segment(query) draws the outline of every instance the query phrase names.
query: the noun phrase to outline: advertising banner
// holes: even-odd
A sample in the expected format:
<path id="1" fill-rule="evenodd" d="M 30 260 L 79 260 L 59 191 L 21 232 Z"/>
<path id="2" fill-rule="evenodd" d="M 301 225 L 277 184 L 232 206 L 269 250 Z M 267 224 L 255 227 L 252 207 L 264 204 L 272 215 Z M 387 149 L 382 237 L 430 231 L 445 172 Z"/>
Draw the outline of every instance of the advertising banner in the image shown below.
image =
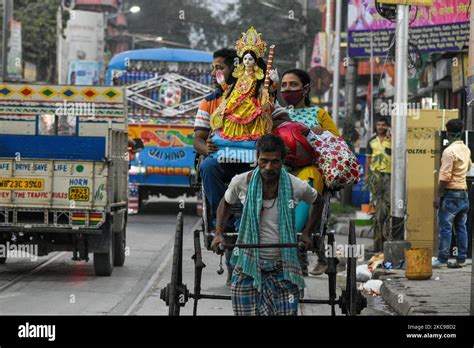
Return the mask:
<path id="1" fill-rule="evenodd" d="M 463 47 L 468 45 L 469 35 L 469 0 L 433 0 L 432 6 L 428 7 L 421 6 L 411 10 L 410 15 L 410 40 L 416 44 L 421 52 L 456 52 L 461 51 Z M 395 24 L 380 16 L 375 8 L 373 0 L 349 0 L 348 11 L 348 27 L 349 55 L 353 57 L 370 57 L 371 35 L 373 35 L 374 56 L 383 56 L 387 55 L 395 29 Z"/>
<path id="2" fill-rule="evenodd" d="M 21 22 L 12 19 L 9 23 L 10 33 L 8 45 L 8 64 L 7 69 L 9 78 L 18 80 L 22 79 L 23 75 L 22 60 L 22 26 Z"/>
<path id="3" fill-rule="evenodd" d="M 467 102 L 469 106 L 472 103 L 474 94 L 474 6 L 471 6 L 470 21 L 470 26 L 469 49 L 469 57 L 468 62 L 469 60 L 468 69 L 468 85 L 466 90 L 467 92 Z"/>
<path id="4" fill-rule="evenodd" d="M 102 63 L 97 61 L 83 61 L 78 60 L 70 62 L 68 77 L 67 85 L 80 85 L 84 86 L 86 85 L 90 86 L 95 85 L 100 85 L 100 76 L 102 65 Z"/>
<path id="5" fill-rule="evenodd" d="M 61 36 L 59 40 L 60 66 L 60 83 L 65 85 L 70 77 L 68 73 L 70 67 L 70 63 L 78 60 L 85 61 L 93 61 L 104 62 L 105 36 L 105 23 L 104 14 L 95 12 L 74 10 L 65 30 L 65 40 Z"/>

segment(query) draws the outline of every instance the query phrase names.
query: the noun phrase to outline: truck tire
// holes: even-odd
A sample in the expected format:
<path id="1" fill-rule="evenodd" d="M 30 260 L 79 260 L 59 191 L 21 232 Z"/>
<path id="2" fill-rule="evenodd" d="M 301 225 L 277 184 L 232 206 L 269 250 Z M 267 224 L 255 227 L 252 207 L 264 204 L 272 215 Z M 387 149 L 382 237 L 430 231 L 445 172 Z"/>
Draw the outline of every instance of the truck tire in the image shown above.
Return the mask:
<path id="1" fill-rule="evenodd" d="M 5 264 L 7 259 L 8 250 L 6 250 L 6 243 L 4 238 L 0 237 L 0 245 L 4 246 L 0 249 L 4 250 L 5 254 L 4 256 L 2 255 L 0 255 L 0 265 L 3 264 Z"/>
<path id="2" fill-rule="evenodd" d="M 121 267 L 124 265 L 126 256 L 125 254 L 126 244 L 126 227 L 124 226 L 122 230 L 118 233 L 114 234 L 114 266 Z"/>
<path id="3" fill-rule="evenodd" d="M 145 192 L 144 188 L 143 188 L 139 186 L 138 189 L 138 213 L 141 213 L 145 204 L 144 203 L 144 202 L 148 197 L 147 193 Z"/>
<path id="4" fill-rule="evenodd" d="M 114 234 L 112 230 L 112 225 L 110 222 L 106 222 L 103 227 L 104 237 L 107 239 L 108 251 L 107 253 L 94 253 L 94 259 L 93 261 L 94 265 L 94 269 L 96 276 L 109 276 L 112 274 L 114 263 Z"/>

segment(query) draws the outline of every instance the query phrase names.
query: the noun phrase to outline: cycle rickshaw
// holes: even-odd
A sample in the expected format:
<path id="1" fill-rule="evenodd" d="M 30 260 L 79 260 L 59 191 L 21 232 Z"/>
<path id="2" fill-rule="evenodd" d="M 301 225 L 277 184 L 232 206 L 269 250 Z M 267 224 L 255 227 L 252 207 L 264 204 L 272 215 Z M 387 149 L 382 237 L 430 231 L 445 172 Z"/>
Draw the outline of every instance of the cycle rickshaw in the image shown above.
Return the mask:
<path id="1" fill-rule="evenodd" d="M 208 294 L 201 293 L 202 270 L 206 267 L 203 261 L 201 249 L 201 240 L 206 249 L 212 251 L 211 246 L 214 234 L 211 230 L 210 208 L 206 198 L 206 194 L 198 177 L 198 189 L 202 193 L 203 208 L 202 217 L 200 226 L 193 231 L 194 251 L 192 258 L 194 262 L 194 284 L 192 293 L 183 281 L 183 212 L 178 213 L 175 235 L 171 275 L 171 281 L 161 290 L 160 297 L 169 308 L 169 316 L 179 316 L 181 307 L 184 307 L 189 300 L 193 298 L 193 316 L 197 315 L 198 301 L 202 299 L 225 300 L 230 300 L 231 296 Z M 356 278 L 356 270 L 357 256 L 352 254 L 347 259 L 347 269 L 346 286 L 338 298 L 336 288 L 336 267 L 339 262 L 334 251 L 328 258 L 328 268 L 325 272 L 328 276 L 329 299 L 300 299 L 299 303 L 310 304 L 328 304 L 331 308 L 331 315 L 336 316 L 336 305 L 341 309 L 341 313 L 350 316 L 357 316 L 367 305 L 367 300 L 357 287 Z M 331 245 L 333 251 L 336 249 L 334 231 L 327 232 L 330 201 L 335 192 L 326 190 L 323 196 L 324 206 L 319 232 L 326 241 L 327 245 Z M 254 244 L 250 245 L 236 244 L 238 233 L 234 231 L 224 232 L 226 250 L 236 247 L 241 248 L 298 248 L 299 244 Z M 355 226 L 352 220 L 349 227 L 348 244 L 349 250 L 353 250 L 356 245 Z M 243 208 L 241 204 L 232 206 L 232 210 L 235 215 L 241 214 Z M 217 274 L 223 274 L 222 263 L 222 253 L 221 262 Z M 313 234 L 313 238 L 320 236 Z"/>

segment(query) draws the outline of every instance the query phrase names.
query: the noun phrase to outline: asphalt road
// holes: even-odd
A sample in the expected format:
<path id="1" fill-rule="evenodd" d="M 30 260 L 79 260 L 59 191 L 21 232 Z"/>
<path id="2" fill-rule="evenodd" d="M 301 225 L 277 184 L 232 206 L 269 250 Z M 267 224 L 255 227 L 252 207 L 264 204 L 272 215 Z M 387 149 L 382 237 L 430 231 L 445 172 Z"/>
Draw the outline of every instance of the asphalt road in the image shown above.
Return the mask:
<path id="1" fill-rule="evenodd" d="M 141 214 L 130 216 L 127 231 L 127 242 L 130 254 L 127 258 L 124 267 L 115 268 L 111 277 L 96 277 L 94 273 L 92 259 L 88 263 L 71 261 L 72 253 L 53 253 L 34 262 L 27 259 L 9 259 L 5 265 L 0 265 L 0 315 L 168 315 L 168 309 L 159 296 L 161 290 L 170 281 L 171 265 L 176 219 L 179 208 L 178 203 L 172 201 L 149 203 Z M 187 203 L 184 220 L 184 238 L 183 281 L 192 292 L 194 274 L 192 229 L 199 221 L 195 213 L 195 203 Z M 229 289 L 225 284 L 226 274 L 220 275 L 216 273 L 220 257 L 204 249 L 203 254 L 204 263 L 208 266 L 204 269 L 202 283 L 202 293 L 224 295 L 229 295 Z M 198 315 L 232 315 L 231 302 L 224 300 L 199 300 Z M 307 278 L 308 291 L 306 296 L 312 298 L 327 298 L 327 275 Z M 369 308 L 362 314 L 369 315 L 391 315 L 384 304 L 378 299 L 369 299 Z M 325 305 L 310 306 L 306 305 L 301 307 L 303 315 L 330 315 L 329 306 Z M 182 315 L 192 315 L 192 303 L 191 299 L 182 310 Z M 346 239 L 342 236 L 338 236 L 338 243 Z"/>
<path id="2" fill-rule="evenodd" d="M 115 268 L 111 277 L 96 277 L 94 273 L 92 259 L 88 262 L 73 262 L 71 252 L 52 253 L 33 262 L 29 259 L 9 259 L 5 265 L 0 265 L 0 315 L 116 315 L 133 314 L 142 298 L 147 296 L 147 292 L 153 284 L 149 282 L 163 270 L 169 261 L 174 235 L 178 205 L 174 203 L 152 204 L 146 208 L 144 214 L 129 217 L 129 224 L 127 230 L 127 242 L 130 254 L 127 258 L 124 267 Z M 185 219 L 185 230 L 189 231 L 197 219 L 195 215 Z"/>

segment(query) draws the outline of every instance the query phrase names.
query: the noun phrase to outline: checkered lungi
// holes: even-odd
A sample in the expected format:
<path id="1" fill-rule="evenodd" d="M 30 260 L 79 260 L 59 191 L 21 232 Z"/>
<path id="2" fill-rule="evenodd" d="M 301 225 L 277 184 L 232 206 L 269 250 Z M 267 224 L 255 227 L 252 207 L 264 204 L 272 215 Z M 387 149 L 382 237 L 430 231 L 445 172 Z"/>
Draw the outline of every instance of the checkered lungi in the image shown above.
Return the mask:
<path id="1" fill-rule="evenodd" d="M 232 276 L 231 295 L 234 315 L 239 316 L 270 316 L 297 315 L 300 293 L 297 285 L 283 279 L 283 270 L 281 261 L 261 260 L 260 265 L 262 276 L 262 288 L 260 293 L 253 285 L 253 279 L 252 277 L 242 273 L 239 267 L 235 268 Z"/>

